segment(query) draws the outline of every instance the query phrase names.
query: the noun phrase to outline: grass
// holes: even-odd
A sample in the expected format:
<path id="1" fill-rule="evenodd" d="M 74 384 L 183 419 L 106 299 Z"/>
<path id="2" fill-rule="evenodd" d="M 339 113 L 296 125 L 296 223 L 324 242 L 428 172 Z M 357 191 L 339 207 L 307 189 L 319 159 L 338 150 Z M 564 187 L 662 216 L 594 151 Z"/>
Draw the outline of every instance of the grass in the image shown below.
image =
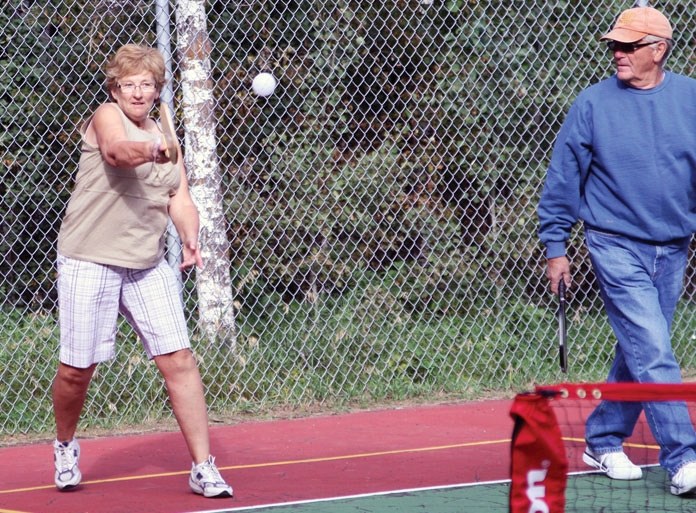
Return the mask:
<path id="1" fill-rule="evenodd" d="M 417 312 L 376 282 L 339 297 L 322 297 L 314 303 L 284 303 L 268 301 L 260 312 L 240 312 L 236 347 L 209 345 L 193 336 L 193 348 L 198 358 L 213 416 L 262 412 L 273 409 L 366 407 L 387 402 L 478 398 L 491 394 L 512 394 L 542 383 L 565 381 L 603 381 L 613 354 L 613 336 L 601 311 L 570 309 L 569 330 L 570 372 L 565 376 L 558 370 L 556 324 L 550 307 L 535 305 L 511 295 L 502 308 L 474 304 L 462 305 L 455 315 L 434 315 L 436 304 L 427 311 Z M 0 328 L 4 342 L 0 347 L 0 430 L 11 435 L 47 432 L 52 426 L 50 389 L 57 359 L 58 335 L 55 314 L 0 313 Z M 91 387 L 80 427 L 87 429 L 111 429 L 149 424 L 172 419 L 164 386 L 154 364 L 147 360 L 131 329 L 124 322 L 119 326 L 117 358 L 99 366 Z M 676 317 L 675 348 L 688 373 L 695 366 L 689 349 L 696 324 L 688 314 L 689 305 L 683 305 Z M 448 299 L 449 312 L 456 306 Z"/>

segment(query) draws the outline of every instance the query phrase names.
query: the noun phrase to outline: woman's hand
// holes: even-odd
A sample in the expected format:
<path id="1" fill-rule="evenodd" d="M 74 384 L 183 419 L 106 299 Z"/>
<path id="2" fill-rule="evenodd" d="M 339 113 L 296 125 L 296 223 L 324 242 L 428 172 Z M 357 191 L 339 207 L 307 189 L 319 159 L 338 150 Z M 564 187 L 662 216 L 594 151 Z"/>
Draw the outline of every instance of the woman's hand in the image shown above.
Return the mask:
<path id="1" fill-rule="evenodd" d="M 200 248 L 197 241 L 191 241 L 182 244 L 182 261 L 180 265 L 180 270 L 183 271 L 194 266 L 202 269 L 202 259 L 200 253 Z"/>

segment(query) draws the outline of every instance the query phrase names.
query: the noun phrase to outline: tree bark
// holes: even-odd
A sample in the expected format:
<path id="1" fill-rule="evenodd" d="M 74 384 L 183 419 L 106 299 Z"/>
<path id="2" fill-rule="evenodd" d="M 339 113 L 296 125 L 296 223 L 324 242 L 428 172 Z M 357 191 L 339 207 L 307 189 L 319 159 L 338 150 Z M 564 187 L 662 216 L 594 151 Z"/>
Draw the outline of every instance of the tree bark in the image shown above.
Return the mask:
<path id="1" fill-rule="evenodd" d="M 175 13 L 177 32 L 176 44 L 181 75 L 181 105 L 185 130 L 184 144 L 186 165 L 191 193 L 200 213 L 200 245 L 204 268 L 197 270 L 196 280 L 199 314 L 199 329 L 210 343 L 221 343 L 233 348 L 236 343 L 236 332 L 230 271 L 229 246 L 221 190 L 221 181 L 219 161 L 216 151 L 217 141 L 215 130 L 216 122 L 210 59 L 211 45 L 207 31 L 205 5 L 204 0 L 178 0 Z"/>

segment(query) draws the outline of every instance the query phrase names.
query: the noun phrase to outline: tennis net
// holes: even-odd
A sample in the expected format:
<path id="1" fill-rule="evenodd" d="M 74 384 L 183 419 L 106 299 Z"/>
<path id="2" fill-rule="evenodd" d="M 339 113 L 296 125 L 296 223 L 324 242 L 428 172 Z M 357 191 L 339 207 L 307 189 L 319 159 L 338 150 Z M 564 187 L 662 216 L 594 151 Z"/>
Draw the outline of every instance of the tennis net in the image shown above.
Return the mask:
<path id="1" fill-rule="evenodd" d="M 611 479 L 583 462 L 585 447 L 585 423 L 591 412 L 603 401 L 619 401 L 639 403 L 659 402 L 664 405 L 674 405 L 673 401 L 685 402 L 692 418 L 696 412 L 696 383 L 678 384 L 647 384 L 625 383 L 601 384 L 566 384 L 539 386 L 532 392 L 517 395 L 510 413 L 514 421 L 511 452 L 510 513 L 634 513 L 665 512 L 696 513 L 696 494 L 677 496 L 670 494 L 670 478 L 659 464 L 659 448 L 642 412 L 631 436 L 624 441 L 623 448 L 629 459 L 642 468 L 642 478 L 634 480 Z M 660 427 L 667 430 L 692 430 L 693 420 L 690 425 L 682 426 L 674 424 Z"/>

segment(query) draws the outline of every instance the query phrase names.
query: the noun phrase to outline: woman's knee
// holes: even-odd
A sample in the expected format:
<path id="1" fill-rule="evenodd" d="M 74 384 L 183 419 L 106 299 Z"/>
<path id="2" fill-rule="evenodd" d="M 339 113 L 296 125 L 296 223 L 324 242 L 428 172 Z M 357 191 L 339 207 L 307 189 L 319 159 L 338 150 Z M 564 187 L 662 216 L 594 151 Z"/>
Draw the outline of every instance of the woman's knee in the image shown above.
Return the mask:
<path id="1" fill-rule="evenodd" d="M 165 376 L 172 374 L 187 373 L 185 372 L 197 371 L 197 363 L 191 350 L 187 349 L 183 349 L 168 354 L 156 356 L 154 360 L 161 373 Z"/>
<path id="2" fill-rule="evenodd" d="M 94 364 L 86 368 L 81 368 L 75 367 L 61 363 L 59 363 L 58 369 L 56 375 L 56 381 L 62 382 L 62 383 L 72 387 L 83 387 L 81 388 L 88 387 L 97 364 Z"/>

